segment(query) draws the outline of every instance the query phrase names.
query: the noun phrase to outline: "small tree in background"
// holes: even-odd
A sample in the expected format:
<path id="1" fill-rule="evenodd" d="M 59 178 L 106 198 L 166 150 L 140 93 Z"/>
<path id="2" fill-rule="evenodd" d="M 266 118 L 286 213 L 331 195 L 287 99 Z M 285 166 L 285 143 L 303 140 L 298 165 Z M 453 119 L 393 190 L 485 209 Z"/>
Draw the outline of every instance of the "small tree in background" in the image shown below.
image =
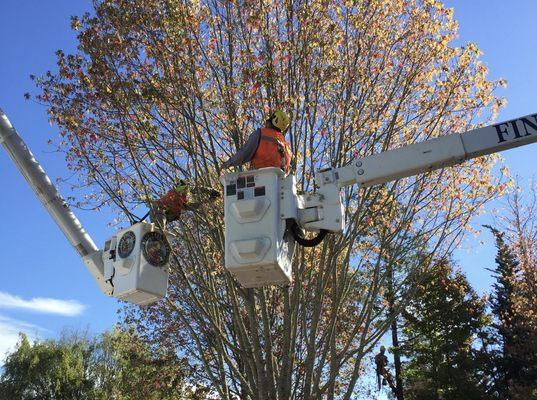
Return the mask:
<path id="1" fill-rule="evenodd" d="M 479 298 L 460 271 L 453 271 L 451 264 L 447 259 L 443 259 L 431 270 L 427 280 L 418 286 L 415 298 L 403 313 L 403 337 L 401 351 L 407 360 L 404 364 L 403 373 L 404 378 L 405 398 L 413 400 L 425 400 L 492 399 L 486 393 L 486 387 L 482 379 L 484 366 L 482 357 L 478 349 L 474 346 L 478 336 L 489 321 L 485 313 L 485 299 Z"/>
<path id="2" fill-rule="evenodd" d="M 90 375 L 96 384 L 95 395 L 96 400 L 120 399 L 131 400 L 179 400 L 204 399 L 206 394 L 210 391 L 194 383 L 191 386 L 187 385 L 191 372 L 177 355 L 165 348 L 152 348 L 145 342 L 132 330 L 113 329 L 115 330 L 103 333 L 92 349 L 92 363 L 90 367 Z"/>
<path id="3" fill-rule="evenodd" d="M 495 389 L 501 399 L 537 399 L 537 321 L 535 307 L 535 281 L 532 282 L 533 271 L 529 274 L 525 273 L 528 266 L 521 268 L 519 261 L 514 251 L 506 242 L 504 233 L 488 226 L 495 236 L 497 252 L 495 269 L 493 269 L 496 279 L 493 292 L 490 298 L 490 304 L 495 320 L 493 326 L 493 342 L 497 348 L 493 351 L 496 367 L 496 382 Z"/>
<path id="4" fill-rule="evenodd" d="M 519 262 L 514 299 L 516 313 L 520 316 L 521 333 L 515 350 L 518 355 L 523 358 L 523 365 L 520 379 L 514 382 L 510 392 L 514 399 L 537 399 L 537 309 L 536 305 L 537 297 L 537 186 L 534 179 L 530 184 L 525 186 L 525 191 L 520 186 L 508 195 L 506 211 L 502 216 L 500 223 L 501 228 L 506 234 L 504 238 L 517 256 Z"/>
<path id="5" fill-rule="evenodd" d="M 537 272 L 536 268 L 534 268 L 537 263 L 537 185 L 534 179 L 523 189 L 520 184 L 508 194 L 504 210 L 499 218 L 498 224 L 501 228 L 500 230 L 505 233 L 504 239 L 517 256 L 519 263 L 522 272 L 527 275 L 525 279 L 536 281 L 535 276 Z M 534 285 L 534 296 L 537 296 L 537 287 Z"/>
<path id="6" fill-rule="evenodd" d="M 92 343 L 86 340 L 74 337 L 64 338 L 58 341 L 49 340 L 41 342 L 30 343 L 27 337 L 21 333 L 20 339 L 14 352 L 8 355 L 2 369 L 0 377 L 0 399 L 33 400 L 39 399 L 46 400 L 54 400 L 58 399 L 67 400 L 85 399 L 89 400 L 93 398 L 94 381 L 88 376 L 86 372 L 90 363 Z"/>
<path id="7" fill-rule="evenodd" d="M 25 335 L 21 334 L 21 338 L 14 351 L 8 355 L 0 375 L 0 398 L 8 400 L 168 400 L 189 400 L 206 399 L 211 392 L 198 384 L 189 385 L 185 383 L 190 372 L 176 355 L 163 349 L 152 349 L 131 330 L 116 329 L 110 332 L 106 332 L 96 339 L 90 339 L 83 335 L 67 335 L 58 340 L 47 340 L 30 343 Z"/>

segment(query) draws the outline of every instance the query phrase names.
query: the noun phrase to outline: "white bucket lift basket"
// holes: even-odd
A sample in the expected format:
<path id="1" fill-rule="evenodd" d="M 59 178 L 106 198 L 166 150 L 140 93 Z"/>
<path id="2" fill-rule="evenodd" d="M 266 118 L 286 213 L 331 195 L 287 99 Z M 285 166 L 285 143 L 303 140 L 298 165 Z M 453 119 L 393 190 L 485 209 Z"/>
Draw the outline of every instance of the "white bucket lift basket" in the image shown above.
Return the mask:
<path id="1" fill-rule="evenodd" d="M 125 229 L 121 230 L 105 243 L 105 247 L 102 254 L 104 266 L 104 278 L 113 283 L 113 296 L 126 301 L 141 305 L 148 304 L 158 300 L 166 295 L 168 283 L 170 248 L 164 235 L 152 224 L 144 222 L 139 222 Z"/>
<path id="2" fill-rule="evenodd" d="M 286 235 L 286 216 L 283 212 L 284 194 L 283 187 L 291 177 L 284 177 L 284 173 L 279 168 L 264 168 L 258 170 L 236 173 L 228 173 L 220 179 L 224 186 L 225 202 L 225 266 L 245 288 L 289 284 L 292 279 L 292 269 L 291 262 L 294 245 L 294 240 Z"/>

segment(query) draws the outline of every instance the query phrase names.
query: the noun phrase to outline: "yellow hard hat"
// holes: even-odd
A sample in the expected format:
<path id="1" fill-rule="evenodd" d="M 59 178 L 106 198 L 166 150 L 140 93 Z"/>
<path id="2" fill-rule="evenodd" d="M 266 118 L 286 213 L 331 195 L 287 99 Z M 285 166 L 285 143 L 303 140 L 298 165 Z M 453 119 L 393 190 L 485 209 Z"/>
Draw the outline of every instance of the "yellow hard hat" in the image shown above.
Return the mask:
<path id="1" fill-rule="evenodd" d="M 276 128 L 280 129 L 281 132 L 283 132 L 289 127 L 290 123 L 290 119 L 289 115 L 282 111 L 278 110 L 276 111 L 275 111 L 270 115 L 269 120 Z"/>

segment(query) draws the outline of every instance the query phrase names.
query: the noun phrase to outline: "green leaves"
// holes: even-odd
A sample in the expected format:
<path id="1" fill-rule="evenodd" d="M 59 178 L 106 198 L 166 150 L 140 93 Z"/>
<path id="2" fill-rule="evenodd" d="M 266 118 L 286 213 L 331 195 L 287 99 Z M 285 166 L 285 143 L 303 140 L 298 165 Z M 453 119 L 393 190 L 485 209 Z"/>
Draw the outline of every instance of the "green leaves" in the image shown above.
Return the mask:
<path id="1" fill-rule="evenodd" d="M 27 400 L 40 399 L 48 400 L 63 399 L 68 400 L 83 399 L 91 399 L 93 383 L 85 373 L 85 368 L 89 363 L 89 351 L 83 342 L 71 341 L 66 339 L 56 342 L 50 341 L 30 343 L 25 335 L 21 334 L 17 349 L 7 357 L 0 379 L 0 394 L 2 398 Z"/>
<path id="2" fill-rule="evenodd" d="M 448 260 L 441 260 L 429 273 L 417 290 L 416 297 L 410 303 L 403 314 L 404 321 L 403 325 L 404 339 L 401 347 L 402 353 L 407 359 L 403 367 L 404 377 L 405 396 L 410 399 L 443 399 L 447 400 L 468 399 L 489 399 L 481 378 L 485 365 L 478 350 L 477 335 L 482 333 L 487 321 L 485 310 L 485 299 L 478 297 L 460 271 L 454 271 Z"/>
<path id="3" fill-rule="evenodd" d="M 36 341 L 31 344 L 23 333 L 16 348 L 7 358 L 0 376 L 0 399 L 32 400 L 107 400 L 111 399 L 126 400 L 180 400 L 193 399 L 206 392 L 200 382 L 194 382 L 190 385 L 185 385 L 191 373 L 186 364 L 174 353 L 163 349 L 153 350 L 132 331 L 117 328 L 94 339 L 77 335 L 65 336 L 57 340 Z"/>

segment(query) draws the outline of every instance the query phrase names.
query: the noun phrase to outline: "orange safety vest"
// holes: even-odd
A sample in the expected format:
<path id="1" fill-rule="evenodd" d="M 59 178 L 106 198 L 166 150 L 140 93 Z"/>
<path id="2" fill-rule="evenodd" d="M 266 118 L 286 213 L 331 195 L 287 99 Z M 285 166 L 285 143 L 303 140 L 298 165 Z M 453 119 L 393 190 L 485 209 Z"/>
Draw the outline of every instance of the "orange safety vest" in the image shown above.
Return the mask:
<path id="1" fill-rule="evenodd" d="M 157 201 L 157 207 L 161 208 L 168 216 L 180 216 L 184 203 L 185 205 L 188 201 L 186 193 L 179 194 L 175 189 L 171 189 L 163 196 Z"/>
<path id="2" fill-rule="evenodd" d="M 287 173 L 289 170 L 291 159 L 291 149 L 289 144 L 282 133 L 276 130 L 268 128 L 261 128 L 260 141 L 257 149 L 251 161 L 251 167 L 254 169 L 269 167 L 275 167 L 281 169 Z"/>

